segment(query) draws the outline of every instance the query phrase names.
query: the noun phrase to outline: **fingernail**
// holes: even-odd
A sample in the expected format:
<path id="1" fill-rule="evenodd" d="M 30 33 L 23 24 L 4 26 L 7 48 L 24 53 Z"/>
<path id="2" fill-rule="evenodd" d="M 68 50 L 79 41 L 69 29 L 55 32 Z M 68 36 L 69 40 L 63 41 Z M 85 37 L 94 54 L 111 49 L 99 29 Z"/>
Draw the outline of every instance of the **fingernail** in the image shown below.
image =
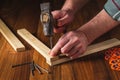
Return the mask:
<path id="1" fill-rule="evenodd" d="M 66 56 L 69 56 L 67 53 Z"/>
<path id="2" fill-rule="evenodd" d="M 55 56 L 54 53 L 50 53 L 50 56 Z"/>
<path id="3" fill-rule="evenodd" d="M 50 51 L 49 55 L 50 53 L 50 56 L 54 56 L 54 55 L 53 51 Z"/>
<path id="4" fill-rule="evenodd" d="M 50 56 L 56 56 L 58 52 L 59 51 L 50 51 Z"/>

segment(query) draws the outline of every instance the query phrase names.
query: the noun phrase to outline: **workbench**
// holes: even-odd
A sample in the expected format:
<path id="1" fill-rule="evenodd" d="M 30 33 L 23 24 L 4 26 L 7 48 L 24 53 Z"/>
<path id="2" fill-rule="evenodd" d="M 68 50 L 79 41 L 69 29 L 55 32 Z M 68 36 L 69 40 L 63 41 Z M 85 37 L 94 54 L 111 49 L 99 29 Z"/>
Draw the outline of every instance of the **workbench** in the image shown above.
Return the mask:
<path id="1" fill-rule="evenodd" d="M 46 62 L 45 58 L 42 56 L 33 48 L 17 34 L 17 30 L 22 28 L 26 28 L 26 29 L 40 40 L 46 45 L 50 47 L 49 43 L 49 39 L 46 38 L 43 33 L 41 27 L 42 26 L 40 22 L 39 23 L 40 9 L 39 3 L 44 2 L 48 0 L 10 0 L 12 1 L 6 0 L 1 0 L 0 7 L 0 17 L 6 24 L 25 46 L 26 50 L 22 52 L 16 52 L 7 41 L 0 32 L 0 80 L 119 80 L 120 78 L 120 72 L 111 70 L 111 69 L 107 61 L 105 61 L 104 56 L 104 51 L 101 51 L 92 55 L 86 56 L 81 58 L 54 66 L 49 66 Z M 102 1 L 98 0 L 90 0 L 76 15 L 76 16 L 74 20 L 71 24 L 67 25 L 68 27 L 68 31 L 77 29 L 79 27 L 84 24 L 92 18 L 102 9 L 104 4 L 107 0 Z M 36 70 L 35 72 L 35 76 L 32 76 L 30 72 L 30 67 L 29 65 L 19 66 L 21 67 L 12 68 L 11 66 L 15 64 L 19 64 L 32 61 L 33 60 L 38 64 L 44 68 L 50 70 L 51 72 L 50 74 L 43 72 L 43 74 L 39 74 Z M 120 39 L 120 27 L 116 27 L 99 38 L 95 40 L 93 44 L 106 40 L 113 38 L 115 38 Z M 60 9 L 64 2 L 64 0 L 58 1 L 60 0 L 49 0 L 52 4 L 52 9 Z M 56 35 L 53 40 L 54 40 L 54 45 L 55 45 L 57 41 L 62 34 L 54 34 Z"/>

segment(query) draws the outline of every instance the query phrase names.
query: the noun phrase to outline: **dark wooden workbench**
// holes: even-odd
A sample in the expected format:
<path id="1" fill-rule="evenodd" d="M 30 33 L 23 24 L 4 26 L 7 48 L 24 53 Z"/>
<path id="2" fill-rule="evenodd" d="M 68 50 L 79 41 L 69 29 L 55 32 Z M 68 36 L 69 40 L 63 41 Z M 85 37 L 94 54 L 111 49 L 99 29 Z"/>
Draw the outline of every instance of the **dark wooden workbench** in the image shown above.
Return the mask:
<path id="1" fill-rule="evenodd" d="M 17 35 L 16 30 L 21 28 L 25 28 L 28 30 L 42 41 L 48 46 L 49 46 L 49 40 L 45 37 L 44 36 L 42 32 L 41 25 L 39 21 L 39 13 L 40 15 L 39 3 L 41 2 L 48 1 L 46 0 L 0 0 L 0 16 L 9 27 L 24 44 L 27 48 L 28 49 L 24 52 L 18 52 L 20 53 L 15 52 L 9 44 L 0 33 L 0 80 L 119 80 L 120 78 L 120 72 L 114 71 L 111 70 L 109 65 L 108 64 L 104 59 L 104 55 L 102 55 L 102 52 L 97 53 L 93 55 L 85 57 L 69 62 L 55 66 L 51 67 L 50 66 L 46 64 L 45 59 L 40 55 L 39 55 L 37 51 L 36 51 L 29 45 Z M 69 26 L 68 30 L 73 30 L 79 27 L 88 21 L 93 17 L 102 9 L 104 4 L 106 0 L 92 0 L 82 9 L 80 10 L 76 16 L 75 20 L 70 24 L 67 26 Z M 23 66 L 15 68 L 10 67 L 15 64 L 18 64 L 32 61 L 34 58 L 35 63 L 36 63 L 47 69 L 51 70 L 53 72 L 50 74 L 44 73 L 41 75 L 37 74 L 39 73 L 35 71 L 35 76 L 33 77 L 30 72 L 30 66 L 28 65 Z M 120 39 L 120 27 L 116 27 L 116 28 L 105 34 L 95 41 L 95 43 L 98 42 L 111 38 L 115 37 L 119 39 Z M 64 0 L 58 1 L 60 0 L 48 0 L 51 1 L 53 9 L 60 9 L 61 5 L 63 4 Z M 56 43 L 60 36 L 60 34 L 56 34 L 56 36 L 54 38 L 54 44 Z"/>

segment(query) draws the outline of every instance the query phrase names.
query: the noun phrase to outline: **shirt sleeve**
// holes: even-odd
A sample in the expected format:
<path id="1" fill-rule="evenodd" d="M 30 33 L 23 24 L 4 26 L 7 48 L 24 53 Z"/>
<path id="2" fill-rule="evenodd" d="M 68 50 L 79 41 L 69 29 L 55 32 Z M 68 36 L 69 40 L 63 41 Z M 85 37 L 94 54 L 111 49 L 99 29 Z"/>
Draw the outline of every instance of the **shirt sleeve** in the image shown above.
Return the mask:
<path id="1" fill-rule="evenodd" d="M 104 6 L 104 10 L 115 20 L 120 21 L 120 0 L 108 0 Z"/>

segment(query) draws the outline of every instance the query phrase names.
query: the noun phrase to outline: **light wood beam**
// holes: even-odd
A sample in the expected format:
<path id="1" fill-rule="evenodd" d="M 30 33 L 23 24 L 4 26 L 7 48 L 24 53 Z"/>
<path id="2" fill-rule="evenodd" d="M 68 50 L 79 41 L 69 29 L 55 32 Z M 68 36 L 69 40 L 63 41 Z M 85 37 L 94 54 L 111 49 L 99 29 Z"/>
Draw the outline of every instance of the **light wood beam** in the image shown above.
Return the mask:
<path id="1" fill-rule="evenodd" d="M 115 38 L 108 40 L 95 44 L 88 46 L 87 50 L 86 51 L 83 55 L 81 55 L 77 58 L 75 59 L 81 58 L 81 57 L 89 55 L 94 53 L 108 49 L 116 46 L 120 45 L 120 40 L 119 40 Z M 68 57 L 63 57 L 58 59 L 54 61 L 49 62 L 51 61 L 47 61 L 48 64 L 52 66 L 55 65 L 65 62 L 73 60 L 74 59 L 72 59 Z"/>
<path id="2" fill-rule="evenodd" d="M 15 51 L 19 52 L 20 51 L 24 51 L 25 49 L 25 47 L 21 42 L 12 32 L 2 20 L 0 18 L 0 31 L 5 38 L 10 44 L 14 49 Z"/>
<path id="3" fill-rule="evenodd" d="M 35 49 L 45 58 L 46 58 L 46 60 L 50 61 L 50 60 L 52 57 L 48 54 L 50 50 L 50 49 L 39 40 L 35 37 L 28 31 L 25 29 L 19 29 L 21 30 L 17 30 L 17 33 L 27 42 Z"/>

